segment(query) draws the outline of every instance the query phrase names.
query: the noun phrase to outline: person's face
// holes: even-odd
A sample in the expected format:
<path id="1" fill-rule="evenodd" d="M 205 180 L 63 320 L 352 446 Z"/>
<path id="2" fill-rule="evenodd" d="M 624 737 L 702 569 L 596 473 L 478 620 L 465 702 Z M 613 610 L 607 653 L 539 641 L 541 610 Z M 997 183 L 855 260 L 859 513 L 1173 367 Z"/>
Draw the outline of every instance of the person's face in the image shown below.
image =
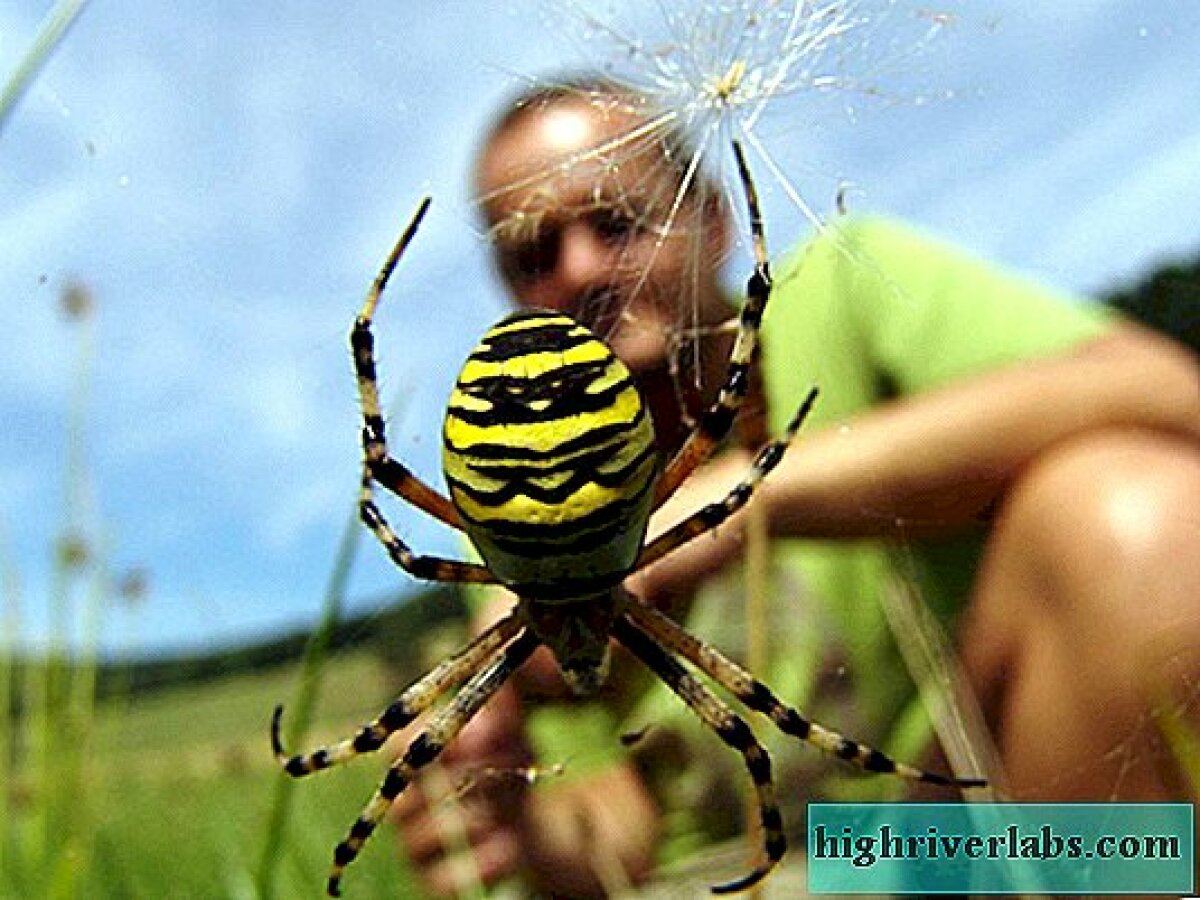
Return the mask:
<path id="1" fill-rule="evenodd" d="M 730 315 L 718 288 L 717 268 L 724 241 L 723 214 L 716 203 L 702 205 L 689 199 L 676 208 L 679 172 L 664 161 L 657 141 L 627 137 L 644 122 L 614 102 L 580 100 L 562 100 L 542 110 L 531 110 L 496 137 L 481 158 L 478 179 L 481 206 L 492 233 L 496 263 L 517 303 L 565 312 L 599 333 L 633 370 L 642 372 L 665 365 L 672 338 L 681 328 L 714 324 Z"/>

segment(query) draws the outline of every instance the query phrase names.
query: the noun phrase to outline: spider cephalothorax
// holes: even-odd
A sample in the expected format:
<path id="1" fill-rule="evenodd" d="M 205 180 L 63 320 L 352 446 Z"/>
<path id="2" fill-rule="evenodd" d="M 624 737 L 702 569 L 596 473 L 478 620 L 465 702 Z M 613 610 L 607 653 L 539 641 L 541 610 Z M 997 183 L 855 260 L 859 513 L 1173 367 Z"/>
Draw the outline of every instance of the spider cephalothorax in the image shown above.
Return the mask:
<path id="1" fill-rule="evenodd" d="M 548 645 L 573 689 L 592 692 L 604 681 L 611 637 L 626 647 L 672 689 L 722 741 L 742 755 L 755 787 L 764 835 L 764 858 L 749 874 L 712 890 L 731 893 L 754 885 L 781 859 L 786 847 L 781 816 L 775 802 L 769 757 L 744 721 L 679 660 L 726 688 L 744 706 L 767 716 L 780 730 L 869 771 L 894 773 L 911 780 L 968 787 L 984 784 L 980 779 L 955 779 L 908 766 L 806 719 L 783 703 L 753 675 L 621 587 L 625 578 L 721 523 L 746 504 L 761 479 L 778 463 L 817 394 L 810 391 L 783 437 L 760 450 L 747 477 L 727 495 L 645 543 L 648 519 L 726 436 L 747 390 L 757 334 L 772 289 L 756 193 L 739 144 L 733 144 L 749 210 L 755 259 L 724 385 L 681 449 L 663 466 L 658 456 L 649 414 L 626 368 L 594 333 L 565 315 L 543 311 L 518 312 L 492 327 L 469 358 L 451 396 L 444 432 L 444 466 L 451 499 L 424 484 L 388 453 L 378 395 L 371 324 L 382 290 L 429 206 L 426 200 L 387 259 L 355 323 L 351 339 L 364 419 L 360 514 L 395 562 L 415 577 L 436 581 L 503 584 L 518 595 L 514 609 L 399 695 L 381 715 L 345 741 L 306 754 L 287 756 L 278 737 L 282 708 L 276 708 L 271 733 L 274 754 L 289 775 L 300 777 L 379 749 L 387 738 L 456 690 L 396 762 L 335 853 L 327 890 L 337 896 L 342 873 L 420 768 L 431 762 L 539 645 Z M 478 564 L 415 555 L 389 526 L 373 499 L 375 483 L 470 537 L 484 561 Z"/>

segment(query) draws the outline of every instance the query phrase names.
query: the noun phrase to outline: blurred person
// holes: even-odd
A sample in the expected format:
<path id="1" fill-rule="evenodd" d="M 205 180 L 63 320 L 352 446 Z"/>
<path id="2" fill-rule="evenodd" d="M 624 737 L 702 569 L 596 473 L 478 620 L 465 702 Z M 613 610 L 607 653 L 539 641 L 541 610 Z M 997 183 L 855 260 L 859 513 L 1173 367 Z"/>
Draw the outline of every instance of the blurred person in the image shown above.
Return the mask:
<path id="1" fill-rule="evenodd" d="M 803 432 L 755 497 L 773 538 L 771 633 L 775 653 L 759 677 L 797 706 L 811 685 L 814 651 L 819 672 L 849 671 L 855 683 L 827 709 L 806 702 L 802 711 L 847 735 L 920 748 L 929 729 L 911 727 L 914 695 L 882 609 L 882 595 L 906 578 L 952 636 L 1002 761 L 1005 796 L 1028 800 L 1157 800 L 1185 798 L 1184 778 L 1153 724 L 1156 704 L 1175 703 L 1196 723 L 1200 677 L 1200 368 L 1193 354 L 1094 305 L 1077 303 L 893 222 L 851 218 L 791 253 L 780 267 L 762 332 L 758 380 L 736 441 L 684 485 L 659 527 L 721 496 L 744 473 L 763 434 L 777 434 L 812 383 L 823 392 Z M 687 170 L 687 154 L 644 128 L 655 112 L 638 94 L 597 77 L 533 90 L 513 103 L 488 134 L 477 159 L 476 187 L 502 279 L 517 305 L 566 311 L 603 336 L 639 378 L 665 459 L 677 447 L 724 380 L 735 304 L 722 285 L 720 264 L 735 237 L 728 207 L 701 177 L 673 207 Z M 452 895 L 467 872 L 489 884 L 519 872 L 535 890 L 580 898 L 649 878 L 665 844 L 673 855 L 738 830 L 738 803 L 722 777 L 740 778 L 737 759 L 712 735 L 687 725 L 690 712 L 664 690 L 617 666 L 612 689 L 589 703 L 571 698 L 542 650 L 444 752 L 443 763 L 472 784 L 463 794 L 462 834 L 448 836 L 430 799 L 414 784 L 393 809 L 404 846 L 434 894 Z M 725 571 L 742 556 L 744 514 L 631 579 L 631 589 L 736 657 L 743 642 L 736 588 L 720 597 Z M 791 786 L 835 764 L 811 749 L 770 739 L 784 799 L 807 799 Z M 501 609 L 512 602 L 498 590 L 487 606 Z M 535 777 L 562 763 L 562 777 Z M 628 749 L 617 738 L 636 728 Z"/>

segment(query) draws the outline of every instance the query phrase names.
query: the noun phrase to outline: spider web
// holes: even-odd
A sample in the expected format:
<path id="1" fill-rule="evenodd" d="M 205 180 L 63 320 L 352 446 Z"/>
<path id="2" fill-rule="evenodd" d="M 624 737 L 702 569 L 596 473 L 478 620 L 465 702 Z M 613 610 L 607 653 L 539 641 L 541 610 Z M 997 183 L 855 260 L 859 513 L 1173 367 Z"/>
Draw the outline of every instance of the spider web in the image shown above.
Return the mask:
<path id="1" fill-rule="evenodd" d="M 431 190 L 443 211 L 456 166 L 410 165 L 424 144 L 437 145 L 437 163 L 464 142 L 417 101 L 424 88 L 398 58 L 432 68 L 448 59 L 444 29 L 463 27 L 443 4 L 426 4 L 401 24 L 372 7 L 324 24 L 320 40 L 267 30 L 290 19 L 243 19 L 219 3 L 209 13 L 232 21 L 218 39 L 177 42 L 174 16 L 163 30 L 128 29 L 119 9 L 92 8 L 5 131 L 7 187 L 17 197 L 9 233 L 29 238 L 9 267 L 13 341 L 6 371 L 12 396 L 52 399 L 11 415 L 14 453 L 35 459 L 57 420 L 73 344 L 36 315 L 64 272 L 77 270 L 96 287 L 106 322 L 96 406 L 120 408 L 90 453 L 104 500 L 126 499 L 113 555 L 107 506 L 87 546 L 64 542 L 68 565 L 81 547 L 95 549 L 96 598 L 113 596 L 109 562 L 149 561 L 154 591 L 146 603 L 146 570 L 132 568 L 114 598 L 138 609 L 115 611 L 119 648 L 137 648 L 158 619 L 175 618 L 209 641 L 225 640 L 239 615 L 317 591 L 358 470 L 355 407 L 345 363 L 344 328 L 380 250 L 417 190 Z M 888 0 L 578 2 L 543 9 L 548 42 L 575 50 L 570 68 L 595 67 L 644 91 L 662 111 L 654 125 L 605 149 L 613 169 L 674 147 L 672 171 L 702 197 L 727 197 L 737 225 L 726 271 L 735 295 L 749 270 L 748 224 L 728 144 L 735 135 L 746 145 L 762 197 L 773 261 L 813 230 L 836 232 L 843 206 L 857 206 L 873 185 L 853 183 L 855 168 L 819 149 L 824 140 L 891 106 L 916 107 L 950 93 L 922 82 L 925 58 L 952 40 L 962 17 Z M 238 833 L 225 826 L 258 813 L 245 800 L 271 778 L 263 733 L 270 703 L 289 697 L 282 681 L 260 697 L 233 686 L 197 702 L 168 695 L 149 704 L 162 729 L 143 759 L 128 752 L 152 735 L 120 731 L 106 739 L 86 780 L 110 782 L 143 766 L 155 776 L 98 812 L 95 797 L 70 797 L 63 822 L 113 822 L 162 839 L 154 855 L 110 876 L 119 892 L 147 872 L 173 874 L 189 847 L 218 846 L 203 875 L 213 893 L 250 897 L 248 843 L 257 845 L 261 821 Z M 461 359 L 408 319 L 444 317 L 456 328 L 464 309 L 446 307 L 479 273 L 462 271 L 463 210 L 443 270 L 430 272 L 427 249 L 450 216 L 429 224 L 380 331 L 385 394 L 413 405 L 412 385 Z M 693 206 L 649 172 L 638 190 L 597 199 L 634 215 L 649 232 L 693 240 L 678 314 L 672 322 L 640 321 L 633 301 L 609 318 L 654 330 L 670 344 L 681 405 L 697 391 L 696 341 L 723 326 L 696 322 L 703 229 Z M 1104 754 L 1106 797 L 1116 797 L 1139 765 L 1182 755 L 1200 700 L 1200 684 L 1174 675 L 1195 649 L 1164 644 L 1148 655 L 1144 691 L 1154 701 L 1145 718 Z M 875 739 L 838 706 L 850 693 L 856 665 L 814 649 L 826 622 L 810 610 L 803 583 L 787 583 L 776 592 L 773 612 L 802 612 L 768 622 L 773 643 L 814 659 L 804 683 L 772 686 L 788 701 L 857 737 Z M 332 710 L 314 741 L 337 739 L 382 708 L 385 680 L 407 682 L 458 647 L 449 625 L 419 652 L 397 652 L 409 670 L 380 676 L 374 657 L 335 649 L 321 680 Z M 382 776 L 379 757 L 296 790 L 312 807 L 340 807 L 329 822 L 308 808 L 291 823 L 292 863 L 311 867 L 299 889 L 315 888 L 332 845 Z M 41 535 L 58 533 L 57 479 L 30 488 L 6 474 L 14 558 L 42 559 Z M 915 680 L 943 681 L 954 663 L 942 634 L 921 619 L 923 597 L 910 591 L 893 611 Z M 547 758 L 525 768 L 472 770 L 426 787 L 448 805 L 495 781 L 551 785 L 593 761 L 582 755 Z M 432 457 L 437 423 L 395 411 L 389 422 L 398 457 Z M 986 735 L 970 721 L 969 695 L 958 711 L 930 716 L 970 753 L 986 753 Z M 389 869 L 372 883 L 363 869 L 389 857 L 381 835 L 353 873 L 357 895 L 396 889 Z M 339 113 L 322 121 L 299 86 L 305 68 L 319 70 Z M 189 841 L 140 812 L 150 793 L 193 823 Z M 631 723 L 621 742 L 631 755 L 662 737 L 661 720 L 645 716 Z M 701 736 L 705 755 L 743 784 L 739 760 L 710 735 Z M 225 565 L 235 543 L 249 548 L 228 580 L 196 573 Z M 699 630 L 740 658 L 754 628 L 741 623 L 733 641 Z M 302 550 L 291 542 L 299 521 L 330 524 Z M 271 583 L 310 550 L 316 575 Z M 5 562 L 3 576 L 34 570 L 27 598 L 42 597 L 40 567 Z M 176 161 L 187 177 L 173 182 L 168 163 L 183 144 L 213 151 Z M 229 137 L 257 131 L 274 152 L 260 156 Z M 438 70 L 451 89 L 432 93 L 447 107 L 457 106 L 458 72 Z M 242 38 L 265 68 L 232 69 Z M 353 224 L 326 232 L 311 220 L 314 208 Z M 272 214 L 257 217 L 230 199 L 261 196 Z M 324 185 L 330 196 L 298 206 L 299 185 Z M 200 105 L 196 90 L 213 85 L 213 72 L 238 81 L 217 80 L 217 105 Z M 712 615 L 728 619 L 743 591 L 737 582 Z M 308 259 L 274 260 L 277 249 L 297 238 Z M 659 289 L 635 270 L 645 262 L 630 252 L 636 295 Z M 234 744 L 217 724 L 233 717 L 249 721 Z M 111 39 L 122 49 L 101 66 L 86 64 Z M 157 120 L 132 119 L 123 97 L 135 97 Z M 349 145 L 389 149 L 387 157 L 348 157 Z M 55 210 L 77 226 L 51 229 L 40 214 Z M 265 514 L 279 534 L 264 545 L 255 536 Z M 64 831 L 51 837 L 77 860 L 80 846 Z M 736 871 L 746 852 L 741 844 L 715 877 Z M 250 256 L 258 278 L 235 273 L 238 255 Z M 14 789 L 8 809 L 28 810 L 29 792 Z M 826 773 L 837 764 L 804 748 L 809 763 Z M 405 332 L 416 334 L 429 353 L 405 352 Z M 9 606 L 2 649 L 20 633 Z M 24 163 L 11 152 L 21 141 L 38 149 Z M 394 522 L 407 532 L 419 529 L 406 509 Z M 383 557 L 363 533 L 361 559 Z M 135 134 L 149 139 L 154 157 L 138 155 Z M 163 110 L 179 112 L 189 127 L 180 134 Z M 415 547 L 448 553 L 462 548 L 431 546 L 417 533 Z M 368 172 L 368 189 L 354 191 L 354 172 Z M 337 160 L 315 153 L 316 131 Z M 371 55 L 389 75 L 370 81 Z M 833 695 L 826 707 L 810 707 L 813 694 Z M 95 81 L 109 96 L 80 89 L 81 81 Z M 1048 791 L 1077 771 L 1047 777 Z M 355 626 L 375 635 L 383 618 Z M 762 734 L 774 754 L 787 742 Z M 404 580 L 386 569 L 388 592 Z M 201 531 L 210 518 L 220 519 L 220 532 Z M 210 533 L 236 536 L 210 547 Z"/>
<path id="2" fill-rule="evenodd" d="M 704 242 L 706 204 L 716 198 L 727 204 L 736 224 L 725 271 L 739 286 L 750 266 L 749 228 L 743 187 L 729 150 L 734 139 L 746 146 L 754 179 L 767 212 L 768 252 L 775 259 L 794 242 L 795 234 L 814 231 L 829 236 L 857 265 L 875 266 L 839 240 L 836 221 L 854 188 L 837 172 L 789 154 L 785 163 L 773 148 L 786 145 L 803 132 L 821 133 L 839 124 L 851 126 L 871 105 L 926 103 L 931 93 L 919 85 L 922 57 L 954 16 L 889 0 L 718 0 L 702 5 L 660 0 L 644 5 L 575 2 L 543 5 L 546 29 L 574 47 L 584 63 L 577 70 L 600 72 L 634 91 L 630 112 L 644 116 L 643 123 L 599 146 L 555 166 L 595 165 L 606 190 L 597 192 L 597 208 L 611 206 L 639 219 L 640 230 L 659 236 L 650 257 L 629 250 L 617 268 L 633 270 L 620 289 L 597 297 L 599 304 L 623 299 L 623 308 L 594 313 L 584 304 L 581 316 L 608 339 L 622 323 L 663 330 L 684 422 L 697 410 L 695 396 L 704 391 L 698 362 L 701 341 L 714 332 L 734 330 L 736 322 L 705 323 L 697 306 L 701 275 L 710 264 Z M 669 287 L 675 320 L 638 322 L 640 301 L 663 288 L 651 282 L 649 271 L 669 239 L 690 242 L 684 276 Z M 537 213 L 521 214 L 494 227 L 496 233 L 537 231 Z M 549 168 L 501 190 L 519 190 L 556 174 Z M 620 176 L 634 163 L 649 163 L 643 176 L 633 182 Z M 793 171 L 814 184 L 802 184 Z M 530 77 L 528 85 L 548 82 Z"/>
<path id="3" fill-rule="evenodd" d="M 699 371 L 700 342 L 715 332 L 732 332 L 735 323 L 706 321 L 699 308 L 701 281 L 714 248 L 705 242 L 706 213 L 712 203 L 725 204 L 735 223 L 724 267 L 731 295 L 738 295 L 751 263 L 750 230 L 743 187 L 730 151 L 734 139 L 746 148 L 768 227 L 768 250 L 775 258 L 793 246 L 796 236 L 815 231 L 829 237 L 849 257 L 857 253 L 838 238 L 836 220 L 859 191 L 819 149 L 822 135 L 853 123 L 873 106 L 924 104 L 933 95 L 920 83 L 924 57 L 954 17 L 890 0 L 737 0 L 696 5 L 673 0 L 649 4 L 584 3 L 542 4 L 546 31 L 574 49 L 581 62 L 567 68 L 568 75 L 599 73 L 632 90 L 628 112 L 644 117 L 644 123 L 556 167 L 593 166 L 597 172 L 597 211 L 607 207 L 636 220 L 639 232 L 658 235 L 651 254 L 631 244 L 617 264 L 621 288 L 594 292 L 575 312 L 599 334 L 611 339 L 620 324 L 640 324 L 666 342 L 686 425 L 697 410 L 696 394 L 705 390 Z M 685 269 L 667 286 L 655 283 L 650 274 L 658 255 L 677 241 L 690 242 Z M 540 213 L 530 209 L 494 226 L 491 237 L 537 232 Z M 671 322 L 639 320 L 638 306 L 675 310 Z M 515 78 L 519 87 L 555 86 L 554 74 Z M 547 169 L 503 188 L 518 191 L 557 174 Z M 644 166 L 644 176 L 632 183 L 627 170 L 634 164 Z M 857 259 L 857 263 L 872 268 L 873 260 Z"/>
<path id="4" fill-rule="evenodd" d="M 672 197 L 658 198 L 659 226 L 700 234 L 699 222 L 679 220 L 696 212 L 684 201 L 687 191 L 700 192 L 700 207 L 711 192 L 727 198 L 737 222 L 735 241 L 745 251 L 731 270 L 739 273 L 748 263 L 749 229 L 742 188 L 730 150 L 733 139 L 744 143 L 763 203 L 810 228 L 825 230 L 831 209 L 843 207 L 852 186 L 829 166 L 811 161 L 814 142 L 805 132 L 817 134 L 855 121 L 870 104 L 922 102 L 929 98 L 910 83 L 921 57 L 950 18 L 919 9 L 906 9 L 892 0 L 716 0 L 701 7 L 675 0 L 659 0 L 642 6 L 568 3 L 547 7 L 548 26 L 564 36 L 590 65 L 647 98 L 647 109 L 658 111 L 645 126 L 605 149 L 618 165 L 622 156 L 666 151 L 681 177 L 661 180 L 662 185 L 679 184 Z M 694 326 L 695 310 L 682 303 L 678 329 L 685 333 Z"/>
<path id="5" fill-rule="evenodd" d="M 598 70 L 649 99 L 647 105 L 633 104 L 631 112 L 653 111 L 641 126 L 563 162 L 562 168 L 592 167 L 596 173 L 593 211 L 630 219 L 655 241 L 649 257 L 631 244 L 621 250 L 621 290 L 596 291 L 578 312 L 606 339 L 625 327 L 643 328 L 668 345 L 679 405 L 686 415 L 694 410 L 693 397 L 707 386 L 699 381 L 699 342 L 713 332 L 732 329 L 733 324 L 701 322 L 700 279 L 707 266 L 703 209 L 711 198 L 728 202 L 736 224 L 727 272 L 738 283 L 749 269 L 749 225 L 729 148 L 735 137 L 747 148 L 755 181 L 763 196 L 771 257 L 775 260 L 802 235 L 815 231 L 837 239 L 837 219 L 860 194 L 838 169 L 795 158 L 786 145 L 803 145 L 839 125 L 851 128 L 876 105 L 925 103 L 934 93 L 917 83 L 923 57 L 955 21 L 953 16 L 891 2 L 721 2 L 698 5 L 662 0 L 634 14 L 624 6 L 576 3 L 545 8 L 546 31 L 576 48 L 584 63 L 570 70 Z M 914 679 L 931 708 L 930 718 L 958 773 L 993 771 L 994 750 L 970 692 L 963 688 L 951 644 L 910 580 L 883 598 L 886 614 L 904 657 L 901 665 L 876 677 Z M 832 712 L 816 697 L 817 718 L 852 735 L 872 739 L 838 708 L 837 700 L 852 698 L 856 664 L 828 657 L 820 646 L 822 618 L 801 625 L 795 615 L 769 621 L 772 643 L 812 655 L 807 682 L 778 689 L 786 700 L 808 711 L 815 693 L 833 694 Z M 1149 758 L 1162 758 L 1164 725 L 1193 711 L 1200 700 L 1200 685 L 1189 683 L 1172 692 L 1159 683 L 1146 686 L 1161 699 L 1140 725 L 1103 755 L 1113 774 L 1102 788 L 1105 798 L 1118 798 L 1130 773 Z M 592 762 L 585 755 L 542 759 L 522 769 L 486 767 L 434 774 L 426 787 L 447 817 L 449 831 L 465 840 L 458 802 L 499 783 L 544 784 Z M 672 287 L 673 320 L 642 319 L 639 311 L 664 288 L 650 277 L 652 265 L 674 239 L 688 243 L 683 276 Z M 493 226 L 490 239 L 516 239 L 539 232 L 548 209 L 532 205 Z M 624 743 L 633 755 L 660 738 L 662 722 L 650 712 L 632 719 Z M 701 737 L 714 764 L 727 767 L 734 782 L 744 778 L 736 759 L 710 735 Z M 732 643 L 725 628 L 713 643 L 745 659 L 754 629 L 740 624 Z M 804 586 L 793 584 L 773 606 L 809 611 Z M 501 189 L 514 192 L 557 177 L 558 163 Z M 1048 791 L 1082 773 L 1083 765 L 1046 781 Z M 724 611 L 739 608 L 740 584 L 722 598 Z M 803 748 L 811 768 L 835 768 L 830 762 Z M 554 75 L 517 78 L 525 86 L 553 84 Z M 873 268 L 875 262 L 844 248 L 854 264 Z M 863 515 L 891 519 L 886 512 L 864 509 Z M 784 742 L 766 739 L 777 755 Z"/>
<path id="6" fill-rule="evenodd" d="M 623 6 L 580 3 L 558 4 L 546 9 L 547 28 L 574 45 L 592 67 L 650 99 L 645 124 L 566 164 L 601 164 L 613 176 L 634 163 L 666 154 L 669 173 L 650 171 L 627 190 L 596 199 L 639 219 L 642 229 L 659 236 L 660 250 L 670 236 L 692 241 L 691 265 L 678 286 L 678 316 L 667 328 L 680 406 L 688 415 L 690 394 L 699 390 L 698 344 L 709 332 L 734 326 L 700 322 L 698 281 L 706 263 L 702 209 L 708 197 L 729 198 L 736 224 L 736 257 L 726 268 L 736 280 L 748 269 L 748 223 L 729 147 L 735 138 L 748 149 L 755 181 L 763 194 L 772 258 L 794 242 L 798 226 L 837 238 L 837 220 L 858 189 L 840 173 L 777 152 L 803 128 L 819 134 L 837 122 L 850 127 L 874 105 L 925 103 L 937 93 L 919 84 L 923 56 L 956 20 L 954 15 L 894 2 L 715 0 L 702 6 L 660 0 L 635 14 Z M 912 677 L 927 697 L 934 725 L 958 772 L 995 771 L 996 754 L 969 691 L 965 689 L 948 639 L 909 580 L 885 599 L 884 609 Z M 1117 799 L 1132 769 L 1150 758 L 1171 757 L 1162 734 L 1200 703 L 1200 686 L 1186 681 L 1171 691 L 1150 677 L 1146 694 L 1160 699 L 1136 729 L 1104 754 L 1103 764 L 1113 773 L 1102 796 Z M 627 283 L 624 308 L 596 317 L 601 335 L 612 336 L 621 321 L 637 323 L 637 298 L 657 290 L 645 268 Z M 1176 647 L 1150 669 L 1161 673 L 1187 652 Z M 1075 771 L 1062 773 L 1045 784 L 1048 791 L 1084 772 L 1086 762 Z M 655 725 L 649 720 L 630 743 L 653 736 Z M 844 248 L 855 264 L 873 268 L 875 262 Z M 536 217 L 501 227 L 537 229 Z M 630 251 L 628 264 L 646 267 L 648 262 Z M 660 322 L 643 322 L 645 328 L 663 328 Z M 570 759 L 547 762 L 569 768 Z M 804 634 L 786 637 L 805 644 Z M 866 516 L 889 514 L 863 509 Z"/>

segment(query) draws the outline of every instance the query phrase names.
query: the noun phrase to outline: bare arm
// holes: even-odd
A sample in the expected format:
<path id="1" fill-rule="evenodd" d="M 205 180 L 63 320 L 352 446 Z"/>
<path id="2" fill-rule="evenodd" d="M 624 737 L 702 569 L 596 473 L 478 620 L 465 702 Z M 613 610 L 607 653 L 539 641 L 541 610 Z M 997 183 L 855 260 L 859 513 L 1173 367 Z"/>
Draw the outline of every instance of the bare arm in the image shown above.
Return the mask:
<path id="1" fill-rule="evenodd" d="M 765 504 L 772 530 L 779 535 L 831 538 L 884 537 L 903 534 L 944 532 L 980 525 L 1024 467 L 1058 443 L 1102 429 L 1147 429 L 1181 434 L 1200 444 L 1200 368 L 1194 356 L 1151 333 L 1129 325 L 1072 353 L 1024 364 L 890 404 L 846 424 L 803 438 L 771 475 L 756 502 Z M 525 864 L 546 884 L 581 893 L 600 890 L 591 879 L 606 859 L 615 859 L 636 878 L 646 873 L 659 823 L 652 801 L 631 766 L 623 763 L 575 786 L 550 784 L 525 797 L 476 795 L 472 799 L 481 816 L 468 822 L 467 834 L 486 884 Z M 446 760 L 472 767 L 518 767 L 530 761 L 516 688 L 552 697 L 563 693 L 553 662 L 543 654 L 525 668 L 513 688 L 504 690 L 446 754 Z M 734 518 L 713 536 L 704 535 L 631 580 L 634 591 L 670 611 L 683 610 L 695 584 L 739 556 L 743 526 Z M 442 844 L 428 804 L 413 790 L 398 801 L 395 813 L 410 852 L 432 887 L 443 892 L 452 890 L 453 855 Z M 664 527 L 719 496 L 743 475 L 749 459 L 732 453 L 689 480 L 655 523 Z M 507 609 L 512 600 L 497 591 L 497 603 Z"/>
<path id="2" fill-rule="evenodd" d="M 1167 341 L 1130 325 L 1073 353 L 1019 365 L 887 405 L 840 428 L 830 429 L 802 442 L 763 489 L 775 534 L 820 537 L 886 536 L 895 533 L 900 519 L 907 533 L 952 530 L 986 519 L 991 508 L 1021 469 L 1057 443 L 1097 429 L 1132 428 L 1181 432 L 1200 440 L 1200 370 L 1194 357 Z"/>
<path id="3" fill-rule="evenodd" d="M 1144 429 L 1178 433 L 1200 442 L 1200 365 L 1192 354 L 1168 340 L 1130 324 L 1071 353 L 1021 364 L 885 405 L 854 420 L 801 439 L 766 482 L 755 502 L 765 504 L 774 535 L 817 538 L 849 538 L 948 533 L 983 523 L 1021 470 L 1058 443 L 1102 429 Z M 687 590 L 738 555 L 741 526 L 735 518 L 714 538 L 703 537 L 659 563 L 633 586 L 647 597 L 666 598 Z M 657 522 L 665 524 L 719 494 L 744 472 L 745 457 L 724 459 L 693 481 Z"/>

